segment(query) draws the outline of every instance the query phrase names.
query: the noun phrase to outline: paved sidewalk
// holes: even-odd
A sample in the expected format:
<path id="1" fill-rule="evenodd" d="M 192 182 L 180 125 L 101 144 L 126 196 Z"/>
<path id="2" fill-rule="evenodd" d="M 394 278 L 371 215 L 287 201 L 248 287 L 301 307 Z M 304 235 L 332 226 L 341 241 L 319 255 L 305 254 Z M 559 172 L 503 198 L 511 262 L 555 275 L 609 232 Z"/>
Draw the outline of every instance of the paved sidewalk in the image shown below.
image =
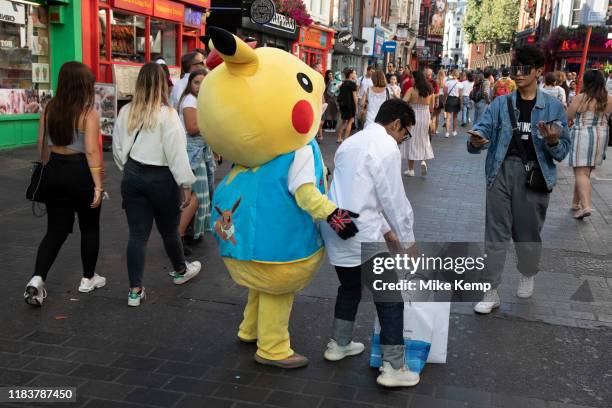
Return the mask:
<path id="1" fill-rule="evenodd" d="M 22 300 L 23 287 L 31 272 L 38 243 L 44 232 L 45 218 L 34 218 L 22 196 L 34 150 L 28 148 L 0 152 L 0 240 L 5 243 L 0 250 L 0 299 L 0 385 L 77 386 L 78 402 L 67 406 L 112 408 L 136 406 L 187 407 L 303 407 L 307 408 L 440 407 L 547 407 L 551 408 L 608 407 L 612 405 L 612 358 L 609 350 L 612 343 L 612 200 L 612 167 L 609 163 L 596 173 L 594 201 L 596 214 L 582 223 L 571 219 L 568 211 L 572 182 L 570 172 L 562 168 L 559 185 L 553 193 L 544 235 L 547 249 L 533 299 L 521 301 L 514 296 L 517 274 L 511 256 L 505 267 L 501 310 L 488 316 L 475 316 L 467 304 L 454 304 L 451 317 L 447 364 L 426 366 L 420 385 L 406 390 L 385 390 L 375 385 L 376 371 L 368 368 L 368 353 L 334 364 L 323 361 L 322 354 L 330 333 L 337 280 L 332 268 L 326 263 L 310 286 L 297 297 L 291 322 L 292 348 L 311 357 L 310 367 L 298 370 L 281 370 L 257 365 L 252 359 L 255 348 L 239 343 L 235 337 L 247 292 L 230 279 L 210 237 L 195 249 L 194 258 L 203 261 L 204 271 L 191 284 L 174 287 L 166 274 L 169 268 L 158 234 L 151 234 L 145 279 L 149 297 L 139 309 L 126 307 L 127 275 L 125 269 L 126 221 L 120 206 L 119 179 L 110 154 L 105 154 L 111 200 L 104 202 L 102 217 L 102 244 L 98 272 L 108 277 L 108 286 L 87 295 L 77 292 L 80 270 L 78 233 L 69 238 L 48 277 L 49 296 L 42 309 L 30 309 Z M 436 138 L 428 176 L 406 179 L 405 184 L 416 215 L 415 231 L 418 241 L 482 241 L 484 233 L 484 157 L 465 153 L 465 135 L 450 139 Z M 364 302 L 358 316 L 356 338 L 369 344 L 374 307 Z M 327 133 L 322 148 L 330 167 L 336 145 L 334 135 Z M 218 175 L 228 170 L 226 163 Z"/>

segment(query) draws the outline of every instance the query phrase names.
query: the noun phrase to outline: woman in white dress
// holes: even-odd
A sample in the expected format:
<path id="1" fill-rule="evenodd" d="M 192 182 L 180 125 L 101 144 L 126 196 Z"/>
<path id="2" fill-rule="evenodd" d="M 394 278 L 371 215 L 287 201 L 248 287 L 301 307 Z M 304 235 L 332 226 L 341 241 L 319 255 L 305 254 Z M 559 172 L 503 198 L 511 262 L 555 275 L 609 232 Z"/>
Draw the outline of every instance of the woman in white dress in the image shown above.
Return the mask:
<path id="1" fill-rule="evenodd" d="M 377 114 L 381 105 L 392 97 L 391 93 L 387 87 L 386 77 L 383 71 L 377 68 L 372 77 L 373 86 L 369 88 L 362 99 L 361 112 L 365 112 L 365 121 L 364 128 L 373 123 L 374 123 Z"/>
<path id="2" fill-rule="evenodd" d="M 425 176 L 428 170 L 426 160 L 434 159 L 434 156 L 429 136 L 429 124 L 431 119 L 430 112 L 434 107 L 435 99 L 434 90 L 421 71 L 413 71 L 414 81 L 414 86 L 408 90 L 404 96 L 404 100 L 410 104 L 415 113 L 416 123 L 410 130 L 412 137 L 407 141 L 401 145 L 402 155 L 404 159 L 408 160 L 408 169 L 403 173 L 411 177 L 415 176 L 414 167 L 414 161 L 420 161 L 421 172 L 421 176 Z"/>

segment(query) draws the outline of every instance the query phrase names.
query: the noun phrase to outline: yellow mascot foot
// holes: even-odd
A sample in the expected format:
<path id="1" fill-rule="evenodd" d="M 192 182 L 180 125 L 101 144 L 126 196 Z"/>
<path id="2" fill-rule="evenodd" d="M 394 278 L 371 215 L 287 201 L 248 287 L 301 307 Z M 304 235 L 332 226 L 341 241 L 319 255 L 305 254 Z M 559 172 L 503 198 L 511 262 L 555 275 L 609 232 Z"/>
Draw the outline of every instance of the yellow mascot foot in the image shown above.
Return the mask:
<path id="1" fill-rule="evenodd" d="M 297 353 L 292 354 L 294 355 L 282 360 L 272 360 L 266 359 L 256 354 L 254 356 L 255 361 L 261 364 L 266 365 L 289 369 L 296 368 L 305 367 L 309 362 L 308 358 Z"/>
<path id="2" fill-rule="evenodd" d="M 237 336 L 240 342 L 247 344 L 253 344 L 257 343 L 257 338 L 252 339 L 248 339 L 238 336 Z"/>

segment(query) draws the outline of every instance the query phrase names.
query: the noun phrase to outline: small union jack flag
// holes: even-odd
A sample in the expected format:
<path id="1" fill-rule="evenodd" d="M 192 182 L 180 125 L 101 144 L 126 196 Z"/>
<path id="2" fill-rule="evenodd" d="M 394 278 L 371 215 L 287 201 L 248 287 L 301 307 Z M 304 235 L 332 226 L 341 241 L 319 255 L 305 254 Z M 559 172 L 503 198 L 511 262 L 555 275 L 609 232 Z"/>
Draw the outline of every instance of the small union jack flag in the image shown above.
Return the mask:
<path id="1" fill-rule="evenodd" d="M 343 210 L 339 209 L 337 213 L 332 215 L 331 219 L 329 220 L 329 224 L 336 233 L 343 231 L 347 224 L 351 223 L 352 221 L 347 210 Z"/>

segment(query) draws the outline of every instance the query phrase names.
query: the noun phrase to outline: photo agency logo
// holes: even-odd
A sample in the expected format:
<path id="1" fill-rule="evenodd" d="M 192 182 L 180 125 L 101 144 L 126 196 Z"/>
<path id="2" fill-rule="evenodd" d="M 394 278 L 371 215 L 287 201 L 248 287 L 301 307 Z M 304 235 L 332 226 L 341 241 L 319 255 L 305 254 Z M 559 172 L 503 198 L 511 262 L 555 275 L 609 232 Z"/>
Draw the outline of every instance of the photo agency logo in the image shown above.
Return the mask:
<path id="1" fill-rule="evenodd" d="M 368 243 L 362 245 L 362 276 L 370 287 L 376 301 L 393 298 L 392 292 L 400 292 L 414 300 L 445 301 L 472 301 L 481 299 L 483 294 L 492 288 L 491 282 L 481 281 L 487 262 L 487 255 L 484 251 L 484 244 L 474 243 L 454 243 L 420 243 L 416 246 L 401 245 L 408 250 L 390 253 L 385 243 Z"/>

